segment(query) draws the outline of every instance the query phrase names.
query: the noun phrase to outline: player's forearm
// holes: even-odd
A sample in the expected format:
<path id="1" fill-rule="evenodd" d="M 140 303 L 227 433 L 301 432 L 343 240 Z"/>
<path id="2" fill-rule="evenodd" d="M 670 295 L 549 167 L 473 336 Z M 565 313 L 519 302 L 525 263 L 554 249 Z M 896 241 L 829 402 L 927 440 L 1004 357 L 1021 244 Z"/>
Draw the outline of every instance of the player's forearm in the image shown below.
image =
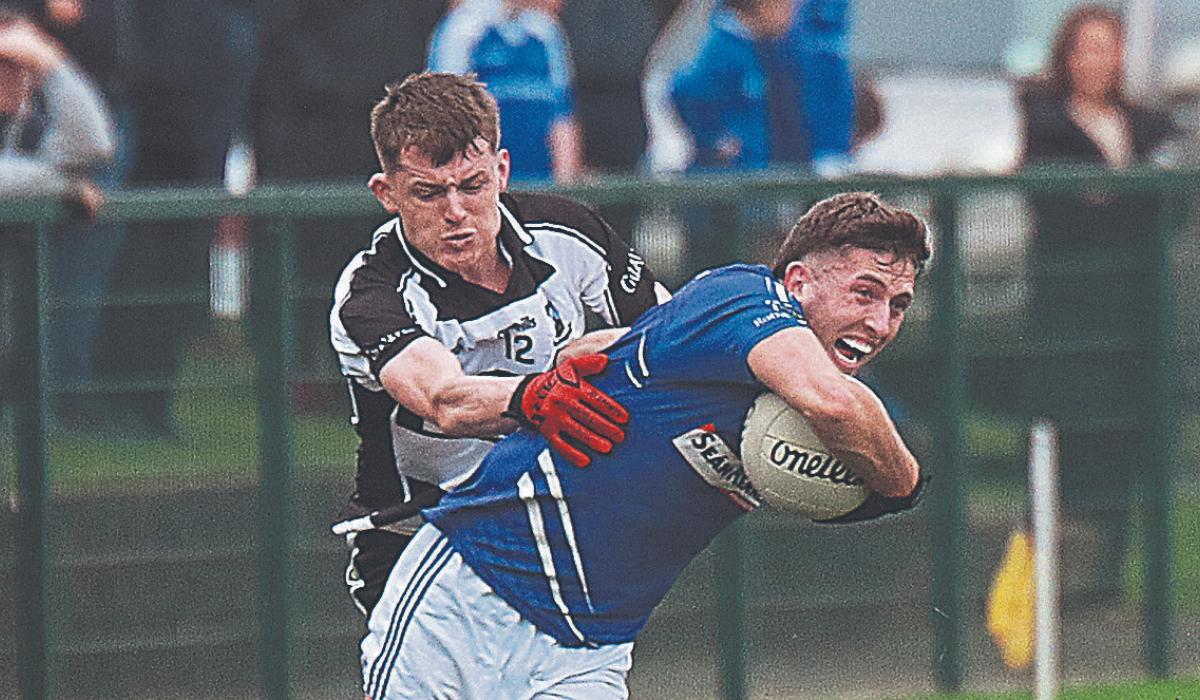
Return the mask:
<path id="1" fill-rule="evenodd" d="M 442 431 L 449 435 L 487 437 L 503 435 L 513 431 L 517 426 L 516 421 L 502 416 L 520 379 L 516 377 L 512 378 L 468 376 L 461 376 L 440 386 L 431 397 L 428 418 L 434 421 Z"/>
<path id="2" fill-rule="evenodd" d="M 906 496 L 915 487 L 919 471 L 917 462 L 902 441 L 882 403 L 868 387 L 837 370 L 811 330 L 797 328 L 779 332 L 763 341 L 751 351 L 748 360 L 752 371 L 769 390 L 778 395 L 804 416 L 823 445 L 840 459 L 874 491 L 886 496 Z"/>
<path id="3" fill-rule="evenodd" d="M 896 497 L 908 495 L 915 488 L 919 474 L 918 462 L 905 445 L 882 404 L 868 388 L 854 381 L 847 381 L 850 389 L 836 408 L 807 416 L 814 432 L 824 445 L 840 459 L 856 474 L 863 479 L 867 487 L 885 496 Z"/>
<path id="4" fill-rule="evenodd" d="M 379 374 L 380 385 L 404 408 L 433 423 L 445 434 L 457 436 L 491 437 L 508 433 L 515 429 L 517 422 L 502 417 L 514 390 L 520 381 L 520 377 L 491 377 L 466 375 L 458 361 L 446 348 L 432 338 L 424 337 L 416 340 L 385 364 Z"/>

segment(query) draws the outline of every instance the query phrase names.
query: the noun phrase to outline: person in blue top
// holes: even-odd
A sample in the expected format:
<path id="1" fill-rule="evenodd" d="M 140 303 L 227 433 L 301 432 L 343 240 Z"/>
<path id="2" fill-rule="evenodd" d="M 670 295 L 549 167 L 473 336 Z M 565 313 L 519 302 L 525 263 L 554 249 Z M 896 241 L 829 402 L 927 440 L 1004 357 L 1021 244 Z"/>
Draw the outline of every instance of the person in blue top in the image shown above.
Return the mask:
<path id="1" fill-rule="evenodd" d="M 570 49 L 558 17 L 563 0 L 464 0 L 444 16 L 429 41 L 428 70 L 437 72 L 474 73 L 496 99 L 501 113 L 501 130 L 507 149 L 514 154 L 511 176 L 516 180 L 551 179 L 561 183 L 577 179 L 582 169 L 582 138 L 574 115 L 573 72 Z"/>
<path id="2" fill-rule="evenodd" d="M 498 443 L 471 476 L 424 514 L 426 521 L 392 572 L 382 599 L 371 615 L 362 648 L 364 691 L 372 700 L 437 697 L 570 698 L 624 698 L 633 640 L 685 566 L 723 529 L 760 502 L 739 461 L 740 435 L 747 412 L 759 392 L 772 391 L 805 415 L 823 444 L 864 480 L 873 495 L 837 522 L 858 521 L 912 508 L 922 488 L 921 469 L 873 392 L 850 378 L 895 339 L 913 297 L 915 280 L 930 255 L 926 226 L 919 218 L 868 193 L 847 193 L 821 201 L 801 217 L 784 242 L 772 267 L 738 264 L 702 272 L 665 303 L 648 310 L 607 349 L 608 368 L 592 377 L 593 385 L 625 406 L 631 415 L 624 441 L 583 469 L 573 467 L 536 432 L 523 429 Z"/>
<path id="3" fill-rule="evenodd" d="M 848 0 L 726 0 L 714 11 L 697 56 L 672 77 L 671 96 L 679 116 L 692 135 L 696 149 L 694 169 L 752 170 L 787 165 L 809 168 L 822 175 L 842 172 L 849 163 L 854 120 L 854 89 L 849 57 Z"/>

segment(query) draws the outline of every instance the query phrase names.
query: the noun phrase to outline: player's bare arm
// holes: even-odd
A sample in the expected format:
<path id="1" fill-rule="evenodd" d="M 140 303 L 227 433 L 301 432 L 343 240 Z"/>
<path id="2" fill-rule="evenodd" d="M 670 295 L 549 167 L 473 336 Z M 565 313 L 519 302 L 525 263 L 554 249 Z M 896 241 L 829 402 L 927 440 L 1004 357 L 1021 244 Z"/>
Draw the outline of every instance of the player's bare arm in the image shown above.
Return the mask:
<path id="1" fill-rule="evenodd" d="M 380 374 L 380 382 L 392 397 L 407 409 L 433 422 L 447 435 L 485 437 L 502 435 L 515 430 L 518 424 L 539 430 L 552 446 L 577 466 L 586 467 L 592 459 L 581 447 L 606 455 L 625 436 L 622 426 L 630 419 L 625 409 L 589 383 L 586 378 L 604 370 L 608 359 L 601 355 L 587 354 L 566 360 L 549 371 L 525 377 L 495 377 L 466 375 L 454 354 L 432 338 L 421 338 L 414 341 L 385 365 Z"/>
<path id="2" fill-rule="evenodd" d="M 556 358 L 556 363 L 582 355 L 601 352 L 621 337 L 628 331 L 628 327 L 599 329 L 588 333 L 570 342 L 560 350 Z"/>
<path id="3" fill-rule="evenodd" d="M 521 377 L 472 376 L 465 374 L 457 358 L 441 343 L 426 337 L 414 341 L 385 365 L 379 373 L 380 382 L 388 393 L 407 409 L 434 423 L 447 435 L 486 437 L 502 435 L 517 429 L 516 420 L 502 416 Z"/>
<path id="4" fill-rule="evenodd" d="M 870 489 L 888 497 L 906 497 L 916 486 L 919 473 L 918 462 L 905 445 L 881 402 L 868 388 L 840 371 L 833 363 L 813 332 L 797 327 L 776 333 L 757 345 L 748 357 L 751 370 L 766 387 L 804 415 L 823 444 L 864 480 Z"/>

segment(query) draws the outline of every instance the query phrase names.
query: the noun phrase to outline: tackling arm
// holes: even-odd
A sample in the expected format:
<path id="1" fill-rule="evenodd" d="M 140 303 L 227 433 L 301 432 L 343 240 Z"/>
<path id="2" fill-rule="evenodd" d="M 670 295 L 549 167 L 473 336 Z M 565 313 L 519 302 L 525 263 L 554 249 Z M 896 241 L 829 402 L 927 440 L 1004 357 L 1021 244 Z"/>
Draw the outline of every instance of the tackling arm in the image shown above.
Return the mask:
<path id="1" fill-rule="evenodd" d="M 591 354 L 569 359 L 547 372 L 523 377 L 491 377 L 466 375 L 451 352 L 431 338 L 419 338 L 411 343 L 384 366 L 380 374 L 381 385 L 405 408 L 436 423 L 446 434 L 464 436 L 493 436 L 512 431 L 520 424 L 538 430 L 552 447 L 578 467 L 588 466 L 591 458 L 581 446 L 606 455 L 625 436 L 621 426 L 630 418 L 624 408 L 586 381 L 588 377 L 602 372 L 607 364 L 606 356 Z"/>
<path id="2" fill-rule="evenodd" d="M 881 402 L 869 388 L 838 370 L 812 332 L 806 329 L 794 328 L 778 332 L 756 345 L 748 357 L 751 371 L 766 387 L 804 415 L 823 444 L 865 481 L 867 487 L 885 497 L 902 497 L 912 493 L 917 486 L 920 469 L 918 462 L 905 445 Z"/>
<path id="3" fill-rule="evenodd" d="M 380 382 L 388 393 L 407 409 L 437 424 L 444 433 L 457 436 L 493 436 L 505 434 L 516 429 L 516 421 L 502 416 L 521 377 L 466 376 L 459 362 L 449 350 L 432 338 L 424 337 L 416 340 L 384 365 L 379 374 Z"/>

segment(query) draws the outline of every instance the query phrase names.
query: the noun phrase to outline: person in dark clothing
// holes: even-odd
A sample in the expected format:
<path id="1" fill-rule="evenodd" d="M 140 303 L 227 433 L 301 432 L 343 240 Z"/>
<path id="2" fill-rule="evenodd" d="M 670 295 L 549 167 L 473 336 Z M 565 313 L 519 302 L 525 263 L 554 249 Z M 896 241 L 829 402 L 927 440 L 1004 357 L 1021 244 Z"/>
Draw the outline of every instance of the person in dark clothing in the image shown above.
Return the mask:
<path id="1" fill-rule="evenodd" d="M 138 139 L 128 182 L 131 186 L 196 185 L 218 186 L 222 182 L 227 154 L 236 132 L 244 126 L 256 51 L 256 21 L 249 4 L 232 0 L 145 0 L 130 7 L 138 69 L 130 81 L 129 96 Z M 186 344 L 205 328 L 208 318 L 208 260 L 212 223 L 153 222 L 131 226 L 118 256 L 111 287 L 115 294 L 153 300 L 150 304 L 111 306 L 104 308 L 96 367 L 102 379 L 152 384 L 148 389 L 107 394 L 108 420 L 114 430 L 148 438 L 174 435 L 171 392 Z"/>
<path id="2" fill-rule="evenodd" d="M 1153 368 L 1136 347 L 1154 328 L 1156 232 L 1159 225 L 1159 203 L 1152 195 L 1091 191 L 1075 195 L 1039 195 L 1030 198 L 1034 222 L 1029 337 L 1054 346 L 1080 346 L 1095 341 L 1117 342 L 1118 349 L 1090 349 L 1079 355 L 1051 357 L 1033 366 L 1027 396 L 1030 410 L 1059 422 L 1062 493 L 1067 514 L 1092 523 L 1101 541 L 1094 581 L 1102 587 L 1120 587 L 1130 505 L 1141 465 L 1130 465 L 1130 455 L 1149 455 L 1150 426 L 1135 423 L 1128 416 L 1145 414 L 1154 398 L 1148 390 Z M 1104 6 L 1083 5 L 1068 13 L 1057 34 L 1047 75 L 1023 86 L 1020 92 L 1025 142 L 1024 167 L 1070 164 L 1118 169 L 1152 163 L 1154 151 L 1168 136 L 1172 127 L 1164 114 L 1133 103 L 1123 92 L 1123 28 L 1120 16 Z M 1110 414 L 1098 415 L 1104 406 L 1115 407 Z M 1133 346 L 1120 351 L 1122 341 Z"/>

